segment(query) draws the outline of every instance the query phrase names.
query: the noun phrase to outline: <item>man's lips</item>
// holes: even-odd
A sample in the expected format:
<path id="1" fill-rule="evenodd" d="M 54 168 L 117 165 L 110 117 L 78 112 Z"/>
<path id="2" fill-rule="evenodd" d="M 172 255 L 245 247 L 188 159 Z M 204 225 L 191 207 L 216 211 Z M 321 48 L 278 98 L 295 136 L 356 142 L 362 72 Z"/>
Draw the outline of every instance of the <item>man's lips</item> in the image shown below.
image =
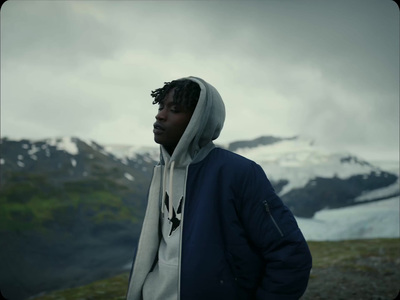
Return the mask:
<path id="1" fill-rule="evenodd" d="M 163 127 L 161 124 L 160 124 L 156 122 L 156 123 L 153 124 L 153 133 L 155 134 L 159 134 L 165 131 L 164 125 Z"/>

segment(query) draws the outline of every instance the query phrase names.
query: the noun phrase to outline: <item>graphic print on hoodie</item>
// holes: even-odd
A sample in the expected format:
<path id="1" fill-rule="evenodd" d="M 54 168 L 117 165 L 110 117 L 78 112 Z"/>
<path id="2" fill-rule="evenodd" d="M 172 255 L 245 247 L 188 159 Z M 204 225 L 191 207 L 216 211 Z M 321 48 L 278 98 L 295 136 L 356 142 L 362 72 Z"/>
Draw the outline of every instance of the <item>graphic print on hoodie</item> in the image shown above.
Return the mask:
<path id="1" fill-rule="evenodd" d="M 169 235 L 170 236 L 177 230 L 181 222 L 182 208 L 182 204 L 183 198 L 182 196 L 179 202 L 177 210 L 175 212 L 175 209 L 172 205 L 172 218 L 168 218 L 171 224 L 171 229 Z M 164 204 L 169 214 L 169 196 L 167 192 L 165 194 L 165 199 Z"/>

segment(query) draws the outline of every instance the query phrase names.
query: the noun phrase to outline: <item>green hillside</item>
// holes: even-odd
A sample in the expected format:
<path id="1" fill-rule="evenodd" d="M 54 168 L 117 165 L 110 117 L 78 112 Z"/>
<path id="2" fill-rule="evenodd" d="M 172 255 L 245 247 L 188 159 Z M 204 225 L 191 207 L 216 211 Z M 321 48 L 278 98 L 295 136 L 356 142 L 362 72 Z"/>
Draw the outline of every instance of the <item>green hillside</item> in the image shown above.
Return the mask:
<path id="1" fill-rule="evenodd" d="M 372 239 L 370 240 L 358 240 L 331 242 L 308 242 L 313 256 L 313 269 L 311 274 L 308 288 L 301 300 L 330 299 L 350 299 L 355 300 L 360 299 L 394 299 L 399 291 L 400 285 L 400 239 Z M 65 300 L 88 299 L 124 299 L 128 282 L 128 273 L 104 280 L 97 281 L 85 286 L 48 293 L 34 298 L 36 300 L 65 299 Z"/>
<path id="2" fill-rule="evenodd" d="M 0 230 L 15 231 L 36 229 L 42 231 L 53 229 L 55 225 L 66 228 L 72 225 L 78 216 L 94 224 L 106 222 L 125 221 L 136 223 L 138 219 L 138 207 L 134 207 L 137 202 L 124 203 L 124 198 L 135 198 L 135 191 L 106 178 L 92 178 L 84 180 L 66 182 L 61 185 L 55 185 L 49 182 L 48 177 L 42 175 L 25 173 L 15 173 L 9 182 L 3 186 L 0 192 Z"/>

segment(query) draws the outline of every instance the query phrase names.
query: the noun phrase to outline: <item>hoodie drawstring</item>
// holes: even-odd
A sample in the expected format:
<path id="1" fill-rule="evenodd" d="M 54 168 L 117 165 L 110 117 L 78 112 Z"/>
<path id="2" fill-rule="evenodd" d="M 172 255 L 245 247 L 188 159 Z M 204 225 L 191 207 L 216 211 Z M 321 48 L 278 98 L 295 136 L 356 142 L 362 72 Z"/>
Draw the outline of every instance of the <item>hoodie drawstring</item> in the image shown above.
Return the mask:
<path id="1" fill-rule="evenodd" d="M 169 173 L 170 171 L 169 178 L 169 183 L 168 212 L 168 219 L 172 221 L 173 215 L 173 177 L 175 161 L 172 161 L 164 166 L 163 183 L 163 193 L 161 207 L 161 211 L 163 214 L 164 210 L 165 201 L 166 193 L 166 181 L 168 169 L 168 165 L 169 167 Z"/>
<path id="2" fill-rule="evenodd" d="M 166 194 L 166 189 L 165 187 L 166 179 L 167 165 L 164 165 L 163 178 L 161 183 L 162 185 L 162 192 L 161 209 L 161 213 L 165 212 L 164 211 L 164 206 Z"/>
<path id="3" fill-rule="evenodd" d="M 169 220 L 172 220 L 173 214 L 173 174 L 175 161 L 172 161 L 171 164 L 170 168 L 169 185 L 169 194 L 170 192 L 169 201 Z"/>

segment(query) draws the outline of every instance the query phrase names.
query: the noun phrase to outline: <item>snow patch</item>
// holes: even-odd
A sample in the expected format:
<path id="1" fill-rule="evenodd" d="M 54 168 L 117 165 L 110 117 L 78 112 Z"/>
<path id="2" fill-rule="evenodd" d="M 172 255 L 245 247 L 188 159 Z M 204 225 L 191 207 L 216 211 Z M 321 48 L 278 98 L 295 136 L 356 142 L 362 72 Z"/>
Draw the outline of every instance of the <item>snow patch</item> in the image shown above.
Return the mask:
<path id="1" fill-rule="evenodd" d="M 366 192 L 356 198 L 355 199 L 356 202 L 360 202 L 372 200 L 391 196 L 398 194 L 400 194 L 400 185 L 399 178 L 395 183 L 386 187 L 381 188 Z"/>
<path id="2" fill-rule="evenodd" d="M 0 160 L 0 165 L 4 165 L 5 163 L 5 161 L 2 157 Z"/>
<path id="3" fill-rule="evenodd" d="M 20 161 L 17 161 L 17 165 L 22 168 L 23 167 L 26 165 L 22 162 Z"/>
<path id="4" fill-rule="evenodd" d="M 134 181 L 134 177 L 130 174 L 129 173 L 125 173 L 124 175 L 126 179 L 131 180 L 129 181 Z"/>
<path id="5" fill-rule="evenodd" d="M 27 151 L 28 155 L 32 156 L 33 155 L 39 151 L 40 151 L 40 148 L 33 144 L 32 144 L 31 148 Z M 43 145 L 42 148 L 43 150 Z"/>
<path id="6" fill-rule="evenodd" d="M 64 137 L 63 138 L 51 139 L 45 141 L 51 146 L 54 146 L 58 149 L 56 150 L 61 150 L 66 152 L 72 155 L 77 155 L 79 152 L 79 150 L 76 144 L 71 137 Z"/>
<path id="7" fill-rule="evenodd" d="M 18 160 L 23 160 L 25 158 L 21 155 L 19 155 L 17 156 Z"/>
<path id="8" fill-rule="evenodd" d="M 71 164 L 74 168 L 75 166 L 76 168 L 77 162 L 75 159 L 71 158 L 70 162 L 71 160 Z"/>

